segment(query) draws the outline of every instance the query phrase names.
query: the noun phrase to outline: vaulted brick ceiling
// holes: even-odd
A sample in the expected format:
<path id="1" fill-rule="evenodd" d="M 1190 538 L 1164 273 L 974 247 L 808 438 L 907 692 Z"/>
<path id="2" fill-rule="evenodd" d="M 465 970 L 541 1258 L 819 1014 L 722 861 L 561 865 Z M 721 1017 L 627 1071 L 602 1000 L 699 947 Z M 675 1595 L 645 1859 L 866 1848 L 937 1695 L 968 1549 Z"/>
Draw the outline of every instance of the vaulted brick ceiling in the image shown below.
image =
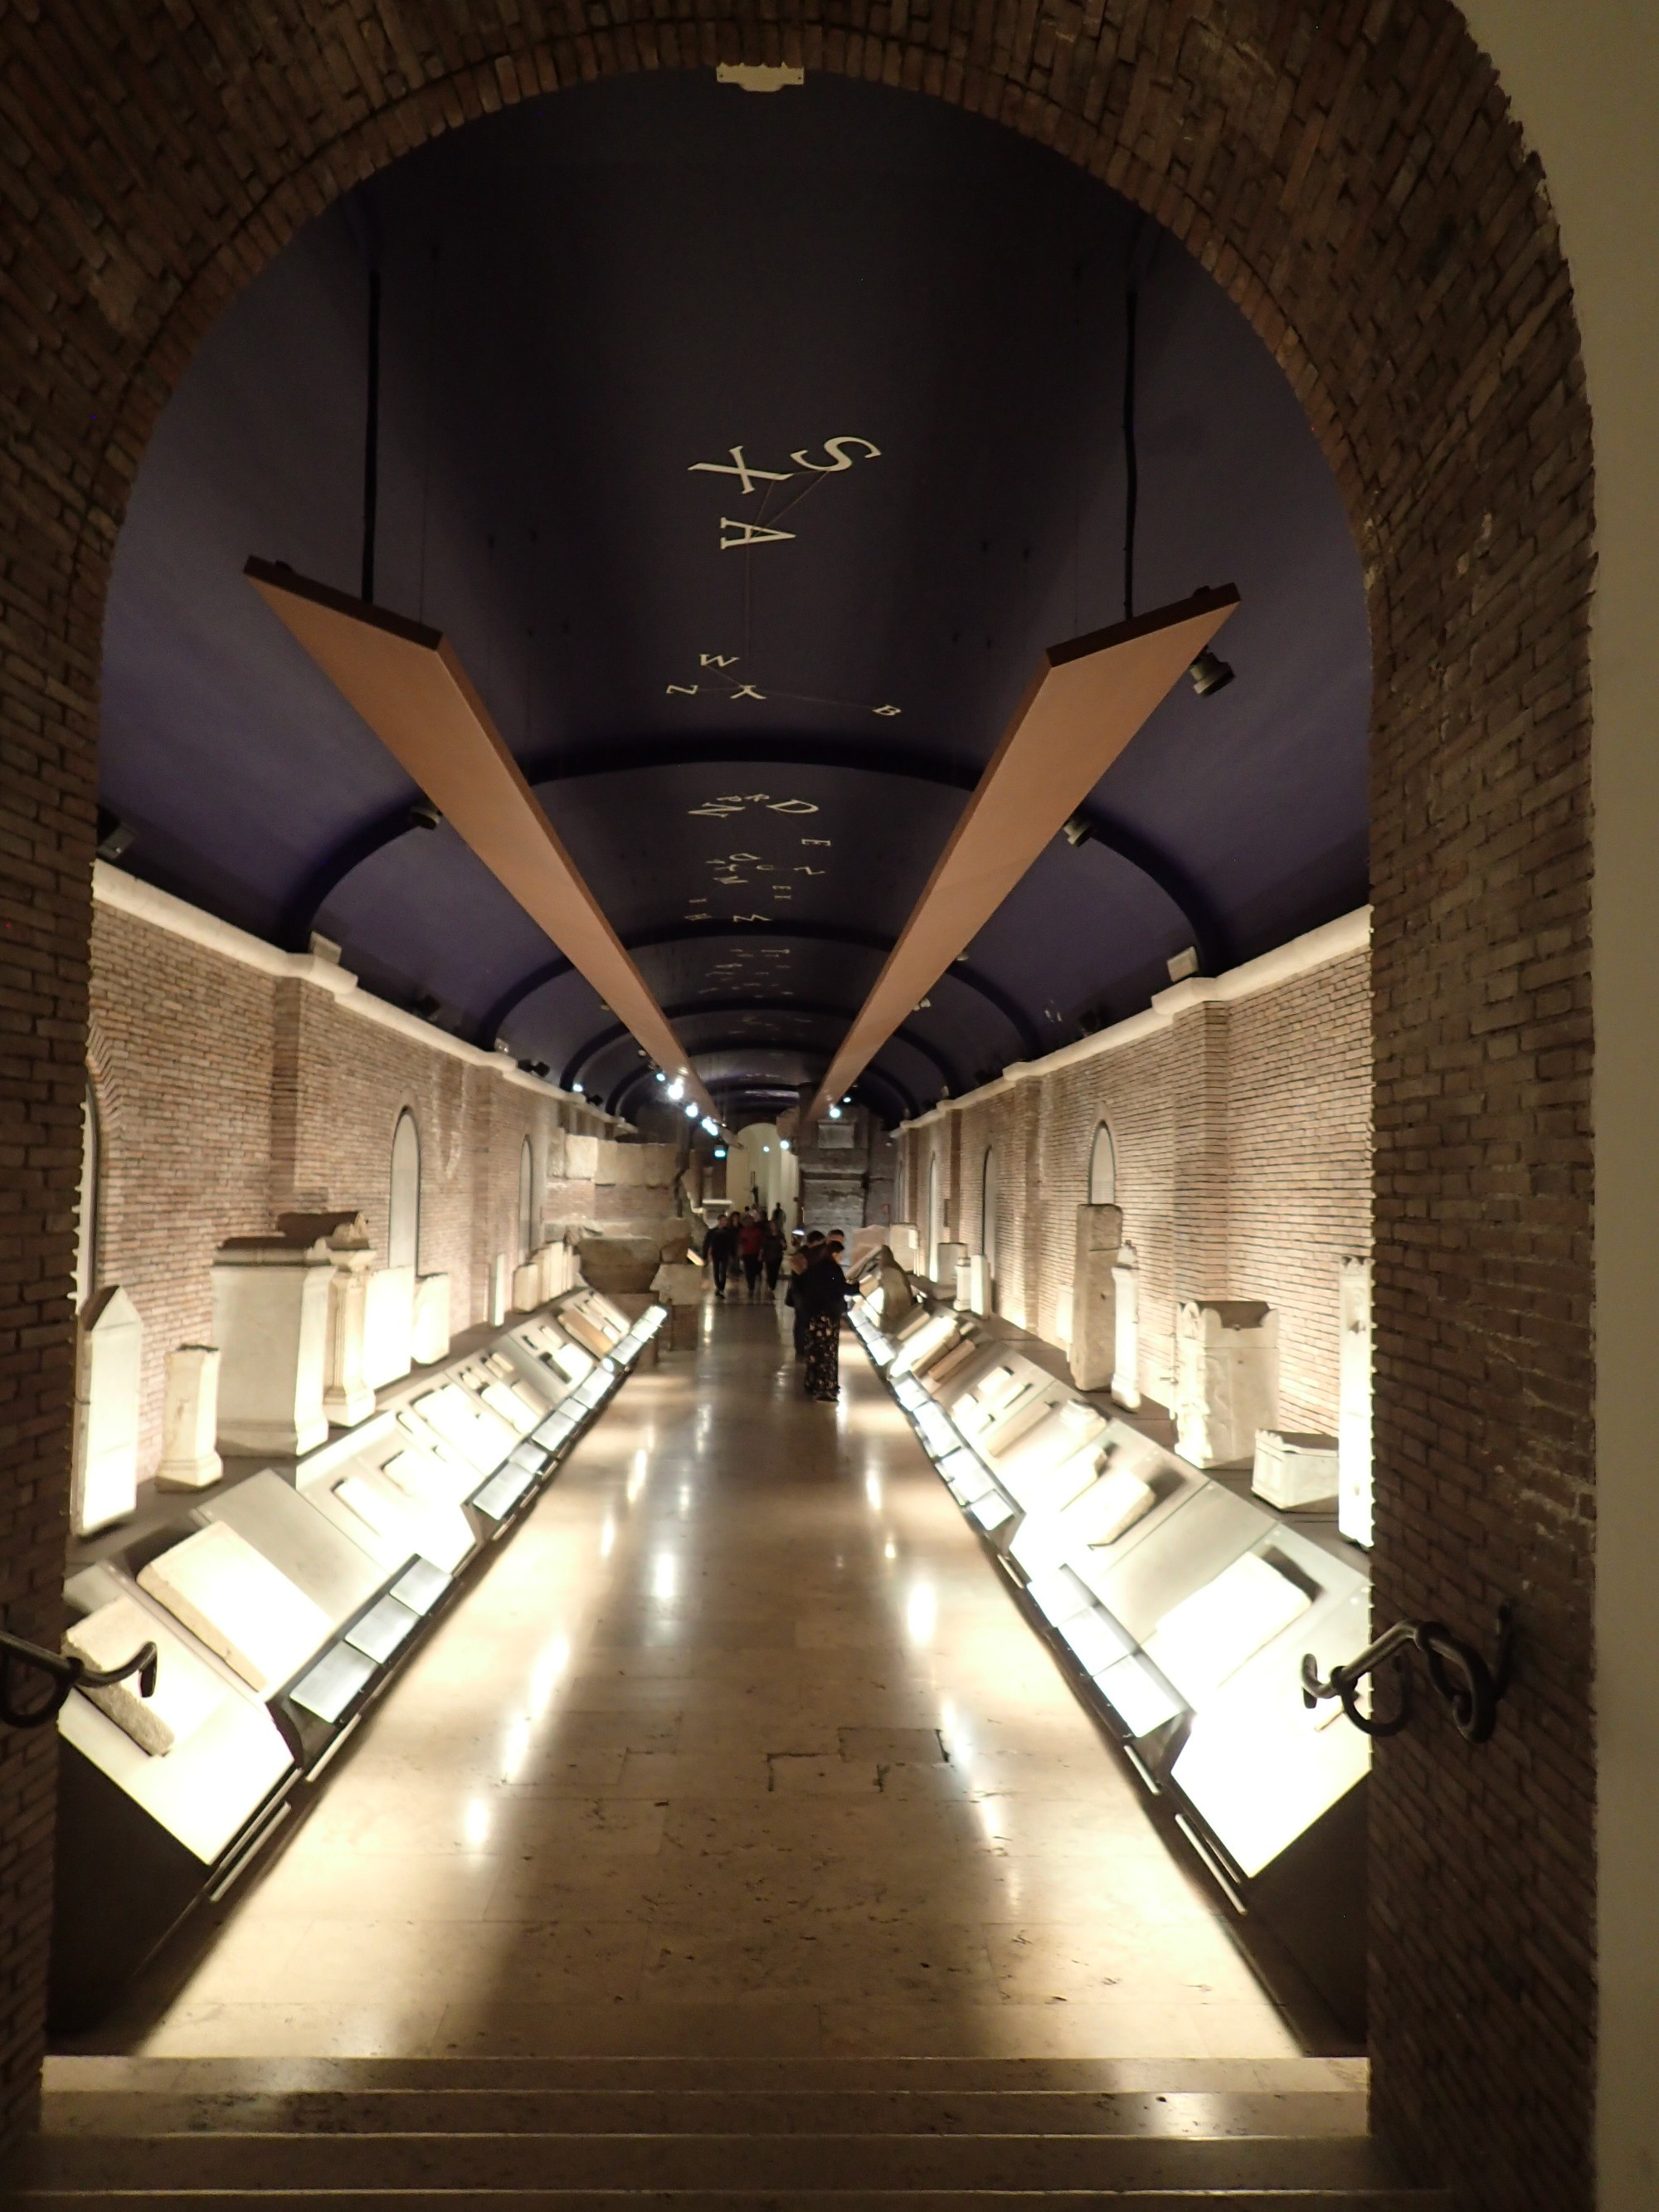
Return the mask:
<path id="1" fill-rule="evenodd" d="M 686 1041 L 735 1106 L 821 1071 L 882 960 L 1042 647 L 1122 612 L 1122 304 L 1131 261 L 1139 274 L 1138 608 L 1231 580 L 1243 597 L 1223 643 L 1239 680 L 1207 702 L 1181 687 L 1103 779 L 1091 804 L 1103 841 L 1054 846 L 870 1072 L 866 1095 L 888 1115 L 1146 1004 L 1171 954 L 1194 941 L 1215 967 L 1249 957 L 1364 900 L 1369 653 L 1359 569 L 1334 487 L 1292 393 L 1243 320 L 1179 246 L 1067 163 L 1000 128 L 913 95 L 827 79 L 767 97 L 716 85 L 712 74 L 612 80 L 467 127 L 385 173 L 293 241 L 212 331 L 151 444 L 119 545 L 106 640 L 104 803 L 138 833 L 124 864 L 250 928 L 294 943 L 320 929 L 371 985 L 619 1098 L 642 1072 L 638 1050 L 450 830 L 408 827 L 408 781 L 240 580 L 251 551 L 355 590 L 361 555 L 368 266 L 381 271 L 384 320 L 376 599 L 447 630 L 566 842 Z"/>

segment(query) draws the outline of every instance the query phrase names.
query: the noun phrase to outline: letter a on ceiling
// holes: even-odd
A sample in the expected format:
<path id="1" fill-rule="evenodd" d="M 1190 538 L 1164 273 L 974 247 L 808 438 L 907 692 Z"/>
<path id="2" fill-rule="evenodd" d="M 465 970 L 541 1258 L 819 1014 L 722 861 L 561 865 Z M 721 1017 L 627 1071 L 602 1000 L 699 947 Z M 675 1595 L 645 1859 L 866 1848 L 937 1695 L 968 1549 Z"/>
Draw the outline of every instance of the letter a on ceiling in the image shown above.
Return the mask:
<path id="1" fill-rule="evenodd" d="M 651 1058 L 672 1072 L 685 1069 L 688 1094 L 707 1115 L 716 1113 L 682 1045 L 538 805 L 447 641 L 439 633 L 261 560 L 250 559 L 244 571 L 273 611 L 471 849 L 628 1028 Z"/>
<path id="2" fill-rule="evenodd" d="M 1050 648 L 1044 655 L 902 933 L 808 1109 L 809 1121 L 842 1097 L 881 1047 L 987 922 L 1238 605 L 1238 592 L 1230 585 Z"/>

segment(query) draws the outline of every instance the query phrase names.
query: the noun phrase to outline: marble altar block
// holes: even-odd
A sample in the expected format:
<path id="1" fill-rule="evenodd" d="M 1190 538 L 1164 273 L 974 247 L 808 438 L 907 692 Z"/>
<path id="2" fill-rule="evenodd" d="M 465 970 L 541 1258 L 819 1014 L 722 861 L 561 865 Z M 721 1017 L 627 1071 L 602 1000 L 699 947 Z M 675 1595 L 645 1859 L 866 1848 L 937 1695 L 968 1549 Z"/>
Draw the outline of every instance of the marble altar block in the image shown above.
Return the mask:
<path id="1" fill-rule="evenodd" d="M 447 1358 L 451 1340 L 451 1310 L 450 1279 L 447 1272 L 416 1277 L 415 1286 L 410 1356 L 414 1364 L 423 1365 L 435 1364 Z"/>
<path id="2" fill-rule="evenodd" d="M 416 1268 L 411 1266 L 370 1271 L 367 1278 L 364 1359 L 364 1379 L 373 1391 L 408 1375 L 411 1368 L 416 1287 Z"/>
<path id="3" fill-rule="evenodd" d="M 908 1273 L 921 1273 L 922 1257 L 920 1233 L 916 1224 L 895 1222 L 888 1226 L 886 1242 L 897 1264 Z"/>
<path id="4" fill-rule="evenodd" d="M 161 1489 L 198 1489 L 212 1486 L 222 1474 L 222 1462 L 216 1447 L 218 1413 L 220 1352 L 216 1347 L 185 1345 L 167 1353 L 165 1366 L 162 1455 L 155 1478 Z"/>
<path id="5" fill-rule="evenodd" d="M 1083 1205 L 1077 1209 L 1070 1329 L 1070 1368 L 1078 1389 L 1087 1391 L 1105 1389 L 1111 1385 L 1116 1364 L 1116 1264 L 1122 1242 L 1122 1214 L 1115 1204 Z"/>
<path id="6" fill-rule="evenodd" d="M 1277 1316 L 1264 1301 L 1188 1299 L 1178 1304 L 1176 1334 L 1177 1370 L 1175 1413 L 1177 1453 L 1200 1468 L 1253 1460 L 1256 1431 L 1277 1426 Z"/>
<path id="7" fill-rule="evenodd" d="M 1133 1245 L 1121 1244 L 1111 1270 L 1114 1308 L 1114 1362 L 1109 1385 L 1110 1394 L 1120 1404 L 1133 1411 L 1142 1403 L 1139 1381 L 1139 1263 Z"/>
<path id="8" fill-rule="evenodd" d="M 331 1285 L 325 1367 L 324 1410 L 332 1426 L 354 1427 L 374 1411 L 374 1392 L 366 1377 L 367 1285 L 374 1256 L 365 1218 L 350 1211 L 313 1214 L 287 1213 L 278 1217 L 278 1228 L 292 1241 L 308 1243 L 321 1238 L 327 1245 L 334 1272 Z"/>
<path id="9" fill-rule="evenodd" d="M 507 1311 L 508 1282 L 507 1261 L 505 1255 L 497 1255 L 491 1262 L 489 1279 L 489 1304 L 488 1317 L 490 1326 L 499 1328 L 504 1323 Z"/>
<path id="10" fill-rule="evenodd" d="M 136 1507 L 143 1345 L 143 1322 L 125 1290 L 116 1285 L 94 1294 L 80 1319 L 78 1334 L 70 1504 L 71 1528 L 76 1534 L 86 1534 L 131 1515 Z"/>
<path id="11" fill-rule="evenodd" d="M 538 1263 L 532 1259 L 515 1268 L 512 1275 L 512 1302 L 514 1310 L 521 1312 L 532 1312 L 541 1302 L 541 1270 Z"/>
<path id="12" fill-rule="evenodd" d="M 1293 1510 L 1334 1500 L 1338 1493 L 1338 1452 L 1336 1440 L 1323 1435 L 1264 1430 L 1257 1432 L 1251 1489 L 1280 1510 Z"/>
<path id="13" fill-rule="evenodd" d="M 1340 1261 L 1339 1284 L 1339 1463 L 1338 1524 L 1341 1533 L 1353 1541 L 1368 1547 L 1372 1540 L 1372 1372 L 1371 1263 L 1367 1257 L 1349 1256 Z"/>
<path id="14" fill-rule="evenodd" d="M 221 1352 L 217 1439 L 220 1448 L 248 1453 L 303 1454 L 325 1441 L 329 1429 L 323 1399 L 333 1261 L 325 1242 L 300 1243 L 275 1237 L 230 1239 L 217 1250 L 212 1271 L 216 1335 Z"/>

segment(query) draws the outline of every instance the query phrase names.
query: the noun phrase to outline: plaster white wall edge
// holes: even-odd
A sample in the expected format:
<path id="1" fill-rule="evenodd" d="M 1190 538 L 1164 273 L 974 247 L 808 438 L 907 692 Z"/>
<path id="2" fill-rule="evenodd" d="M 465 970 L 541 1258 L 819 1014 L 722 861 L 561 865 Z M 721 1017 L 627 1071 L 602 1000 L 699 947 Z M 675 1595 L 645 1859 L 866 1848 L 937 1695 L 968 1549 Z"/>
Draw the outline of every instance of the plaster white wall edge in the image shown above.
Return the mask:
<path id="1" fill-rule="evenodd" d="M 631 1128 L 591 1102 L 526 1072 L 499 1053 L 486 1051 L 366 992 L 356 976 L 338 963 L 312 954 L 290 954 L 115 867 L 101 859 L 94 862 L 94 901 L 272 978 L 303 981 L 329 993 L 344 1011 L 470 1066 L 486 1068 L 503 1081 L 546 1099 L 577 1106 L 617 1129 Z"/>
<path id="2" fill-rule="evenodd" d="M 1206 1003 L 1231 1003 L 1260 994 L 1370 948 L 1371 908 L 1366 905 L 1341 916 L 1216 977 L 1192 976 L 1156 994 L 1149 1009 L 1034 1060 L 1010 1064 L 997 1079 L 898 1125 L 900 1133 L 923 1127 L 1005 1093 L 1021 1082 L 1048 1075 L 1144 1042 L 1168 1030 L 1178 1016 Z"/>

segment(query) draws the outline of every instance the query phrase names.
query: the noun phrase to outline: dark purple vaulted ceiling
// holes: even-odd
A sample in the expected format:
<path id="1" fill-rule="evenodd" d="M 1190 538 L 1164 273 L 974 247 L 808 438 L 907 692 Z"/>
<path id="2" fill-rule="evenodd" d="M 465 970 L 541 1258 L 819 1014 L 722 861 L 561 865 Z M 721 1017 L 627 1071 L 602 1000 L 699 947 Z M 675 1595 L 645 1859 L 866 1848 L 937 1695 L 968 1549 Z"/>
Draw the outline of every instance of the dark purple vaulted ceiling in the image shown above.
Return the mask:
<path id="1" fill-rule="evenodd" d="M 1369 648 L 1359 566 L 1333 479 L 1281 371 L 1224 295 L 1175 241 L 1051 152 L 925 97 L 828 78 L 763 97 L 696 74 L 660 73 L 565 92 L 457 132 L 400 162 L 298 236 L 221 319 L 165 413 L 141 471 L 116 558 L 104 666 L 103 803 L 137 834 L 122 864 L 249 929 L 298 947 L 320 930 L 370 986 L 627 1106 L 647 1072 L 634 1044 L 449 829 L 409 826 L 413 787 L 241 578 L 254 552 L 355 592 L 361 566 L 369 267 L 383 299 L 376 599 L 447 631 L 556 827 L 732 1115 L 821 1072 L 900 927 L 1043 647 L 1122 614 L 1124 296 L 1139 280 L 1137 610 L 1231 581 L 1243 602 L 1219 642 L 1237 681 L 1207 701 L 1179 686 L 1092 794 L 1093 842 L 1054 844 L 862 1080 L 861 1095 L 889 1118 L 1143 1006 L 1188 944 L 1214 973 L 1364 901 Z"/>

